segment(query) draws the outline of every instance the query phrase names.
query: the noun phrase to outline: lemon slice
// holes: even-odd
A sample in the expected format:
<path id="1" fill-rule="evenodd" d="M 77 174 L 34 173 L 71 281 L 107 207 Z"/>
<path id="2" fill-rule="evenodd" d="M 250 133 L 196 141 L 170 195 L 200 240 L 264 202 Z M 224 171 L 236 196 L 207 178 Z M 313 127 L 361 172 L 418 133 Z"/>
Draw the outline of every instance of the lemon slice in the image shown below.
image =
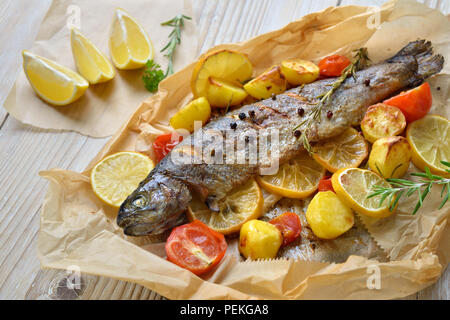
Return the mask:
<path id="1" fill-rule="evenodd" d="M 450 122 L 445 118 L 435 115 L 428 115 L 423 118 L 413 122 L 408 126 L 406 136 L 409 143 L 412 149 L 412 161 L 416 167 L 424 171 L 427 166 L 433 173 L 449 177 L 449 173 L 444 170 L 449 168 L 445 166 L 440 161 L 450 161 Z"/>
<path id="2" fill-rule="evenodd" d="M 232 190 L 220 205 L 220 211 L 216 213 L 209 210 L 205 204 L 198 195 L 193 194 L 193 198 L 187 210 L 187 216 L 191 221 L 197 219 L 208 225 L 211 228 L 223 234 L 228 234 L 239 231 L 242 224 L 250 220 L 258 218 L 261 215 L 263 206 L 263 198 L 262 193 L 258 185 L 254 179 L 251 179 L 244 184 Z"/>
<path id="3" fill-rule="evenodd" d="M 115 75 L 115 71 L 112 65 L 106 56 L 88 39 L 81 34 L 76 28 L 72 28 L 71 33 L 71 43 L 72 51 L 78 72 L 91 84 L 95 84 L 111 80 Z"/>
<path id="4" fill-rule="evenodd" d="M 25 50 L 22 52 L 23 56 L 23 69 L 32 87 L 38 96 L 45 101 L 51 104 L 60 106 L 69 104 L 80 98 L 89 86 L 89 83 L 81 76 L 77 73 L 48 59 L 36 55 L 28 51 Z"/>
<path id="5" fill-rule="evenodd" d="M 194 97 L 207 97 L 210 78 L 212 77 L 216 80 L 227 82 L 230 87 L 237 87 L 236 82 L 241 83 L 246 80 L 250 79 L 252 75 L 253 67 L 247 56 L 245 54 L 235 51 L 225 49 L 208 53 L 199 59 L 199 60 L 195 66 L 191 79 L 191 85 Z"/>
<path id="6" fill-rule="evenodd" d="M 140 26 L 138 22 L 122 9 L 117 8 L 115 12 L 112 24 L 109 41 L 110 51 L 113 62 L 118 69 L 137 69 L 143 67 L 147 61 L 153 59 L 153 46 L 151 41 L 144 29 Z"/>
<path id="7" fill-rule="evenodd" d="M 130 194 L 136 189 L 141 181 L 145 179 L 150 172 L 154 167 L 153 161 L 145 155 L 134 152 L 120 152 L 110 155 L 102 160 L 92 169 L 91 176 L 91 184 L 94 192 L 101 200 L 107 204 L 118 208 L 127 197 Z"/>
<path id="8" fill-rule="evenodd" d="M 372 189 L 374 185 L 391 188 L 390 184 L 385 180 L 375 173 L 371 171 L 357 168 L 347 168 L 345 169 L 341 169 L 334 173 L 332 177 L 332 182 L 333 188 L 340 199 L 348 206 L 358 213 L 377 218 L 383 218 L 392 214 L 396 210 L 390 211 L 389 208 L 389 203 L 386 199 L 380 207 L 380 202 L 381 196 L 377 196 L 369 198 L 368 197 L 373 191 Z"/>
<path id="9" fill-rule="evenodd" d="M 315 145 L 313 155 L 314 159 L 331 172 L 335 172 L 339 169 L 353 167 L 357 168 L 368 155 L 368 144 L 358 131 L 353 128 L 348 128 L 341 134 L 337 136 L 320 142 Z"/>
<path id="10" fill-rule="evenodd" d="M 297 157 L 281 165 L 277 173 L 273 175 L 258 176 L 257 180 L 261 186 L 270 192 L 277 194 L 284 197 L 293 198 L 303 198 L 307 197 L 317 190 L 319 182 L 325 175 L 325 169 L 319 164 L 305 151 Z"/>

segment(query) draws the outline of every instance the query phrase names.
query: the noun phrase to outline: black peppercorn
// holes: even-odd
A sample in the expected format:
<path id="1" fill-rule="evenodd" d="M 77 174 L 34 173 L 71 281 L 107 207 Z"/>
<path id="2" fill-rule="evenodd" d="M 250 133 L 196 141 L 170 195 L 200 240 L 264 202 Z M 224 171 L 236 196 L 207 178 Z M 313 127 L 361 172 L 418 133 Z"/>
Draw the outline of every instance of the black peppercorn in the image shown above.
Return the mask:
<path id="1" fill-rule="evenodd" d="M 255 111 L 254 110 L 250 110 L 249 112 L 249 116 L 252 117 L 256 116 L 255 115 Z"/>
<path id="2" fill-rule="evenodd" d="M 439 92 L 441 88 L 438 86 L 437 89 Z"/>
<path id="3" fill-rule="evenodd" d="M 246 114 L 244 113 L 240 113 L 239 115 L 239 119 L 242 120 L 244 120 L 246 118 Z"/>
<path id="4" fill-rule="evenodd" d="M 370 86 L 370 79 L 366 79 L 364 82 L 365 87 L 366 86 Z"/>
<path id="5" fill-rule="evenodd" d="M 332 118 L 333 114 L 333 112 L 331 111 L 327 111 L 327 118 L 330 119 Z"/>
<path id="6" fill-rule="evenodd" d="M 235 130 L 237 127 L 237 126 L 236 122 L 234 122 L 230 124 L 231 129 Z"/>
<path id="7" fill-rule="evenodd" d="M 299 130 L 295 130 L 294 132 L 294 136 L 297 138 L 299 138 L 301 135 L 301 131 Z"/>
<path id="8" fill-rule="evenodd" d="M 271 93 L 273 94 L 271 96 L 272 100 L 276 100 L 276 96 L 275 93 Z"/>
<path id="9" fill-rule="evenodd" d="M 247 142 L 248 144 L 249 140 L 249 136 L 245 136 L 245 142 Z"/>
<path id="10" fill-rule="evenodd" d="M 301 116 L 303 116 L 305 111 L 303 108 L 298 108 L 297 112 L 298 110 L 298 115 Z"/>

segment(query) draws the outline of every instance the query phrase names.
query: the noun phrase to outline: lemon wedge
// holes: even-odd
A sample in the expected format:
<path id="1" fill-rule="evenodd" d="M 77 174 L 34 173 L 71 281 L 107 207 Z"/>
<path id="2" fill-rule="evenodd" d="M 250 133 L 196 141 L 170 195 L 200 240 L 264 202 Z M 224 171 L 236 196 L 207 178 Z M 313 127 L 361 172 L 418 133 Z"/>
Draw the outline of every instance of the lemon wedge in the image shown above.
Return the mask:
<path id="1" fill-rule="evenodd" d="M 123 69 L 127 70 L 132 69 L 137 69 L 143 67 L 147 61 L 153 59 L 153 44 L 143 28 L 138 22 L 122 9 L 118 8 L 115 12 L 110 33 L 109 44 L 112 61 L 118 69 Z"/>
<path id="2" fill-rule="evenodd" d="M 341 169 L 334 173 L 331 179 L 333 188 L 338 196 L 343 202 L 357 213 L 376 218 L 383 218 L 389 216 L 394 213 L 395 209 L 390 212 L 390 203 L 386 200 L 380 205 L 381 196 L 368 197 L 373 191 L 375 185 L 387 188 L 391 188 L 390 184 L 380 176 L 373 172 L 368 170 L 357 168 L 344 168 L 346 169 Z"/>
<path id="3" fill-rule="evenodd" d="M 141 181 L 145 179 L 150 172 L 154 167 L 153 161 L 145 155 L 134 152 L 120 152 L 108 156 L 95 165 L 91 172 L 91 183 L 93 190 L 97 197 L 107 204 L 118 208 L 127 197 L 130 194 L 136 189 Z"/>
<path id="4" fill-rule="evenodd" d="M 426 166 L 432 172 L 449 178 L 450 174 L 446 171 L 447 167 L 440 162 L 443 161 L 450 161 L 450 121 L 440 116 L 434 115 L 428 115 L 423 118 L 415 121 L 410 124 L 407 129 L 406 137 L 412 149 L 412 161 L 416 167 L 424 171 Z"/>
<path id="5" fill-rule="evenodd" d="M 326 170 L 309 155 L 308 152 L 304 151 L 298 156 L 281 165 L 277 173 L 273 175 L 258 176 L 257 179 L 258 183 L 266 190 L 284 197 L 293 198 L 306 198 L 317 190 L 319 182 L 324 176 Z"/>
<path id="6" fill-rule="evenodd" d="M 112 65 L 106 56 L 88 39 L 80 33 L 81 32 L 75 28 L 71 28 L 71 43 L 72 51 L 78 72 L 91 84 L 95 84 L 111 80 L 115 75 L 115 71 Z"/>
<path id="7" fill-rule="evenodd" d="M 198 195 L 193 194 L 193 198 L 188 208 L 187 213 L 188 218 L 192 221 L 197 219 L 206 224 L 211 228 L 223 234 L 228 234 L 239 231 L 242 225 L 247 221 L 258 218 L 261 215 L 264 201 L 262 193 L 258 185 L 254 179 L 251 179 L 244 184 L 232 190 L 220 205 L 220 211 L 216 213 L 209 210 L 205 204 Z"/>
<path id="8" fill-rule="evenodd" d="M 89 83 L 81 76 L 77 73 L 65 67 L 50 60 L 34 54 L 25 50 L 22 52 L 23 56 L 23 69 L 33 89 L 39 97 L 48 103 L 60 106 L 69 104 L 75 101 L 81 97 L 89 86 Z"/>

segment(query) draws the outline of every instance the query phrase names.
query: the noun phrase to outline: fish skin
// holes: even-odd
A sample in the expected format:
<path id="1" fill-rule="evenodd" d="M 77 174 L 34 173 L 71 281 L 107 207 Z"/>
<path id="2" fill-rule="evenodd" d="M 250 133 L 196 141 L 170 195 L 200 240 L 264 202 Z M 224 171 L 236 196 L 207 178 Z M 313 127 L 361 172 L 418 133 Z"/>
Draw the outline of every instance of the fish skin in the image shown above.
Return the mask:
<path id="1" fill-rule="evenodd" d="M 277 161 L 281 164 L 294 157 L 304 149 L 302 142 L 294 136 L 293 130 L 313 108 L 318 96 L 329 90 L 330 85 L 336 80 L 332 78 L 314 82 L 305 86 L 293 88 L 275 97 L 244 106 L 210 122 L 195 133 L 186 138 L 171 151 L 154 169 L 132 194 L 121 205 L 117 220 L 118 225 L 123 228 L 125 234 L 135 236 L 150 234 L 158 234 L 179 224 L 183 217 L 182 213 L 187 207 L 191 199 L 190 190 L 194 190 L 204 196 L 206 202 L 211 210 L 217 210 L 219 201 L 233 188 L 243 183 Z M 355 77 L 348 77 L 323 106 L 320 119 L 312 122 L 307 132 L 309 141 L 314 142 L 341 134 L 347 127 L 359 125 L 368 107 L 386 99 L 407 88 L 420 84 L 428 77 L 442 70 L 444 60 L 441 55 L 433 55 L 431 43 L 422 39 L 410 43 L 389 60 L 357 72 Z M 194 149 L 195 142 L 200 140 L 198 133 L 213 132 L 224 137 L 227 132 L 228 138 L 243 142 L 247 134 L 257 132 L 255 139 L 259 139 L 261 130 L 279 129 L 279 155 L 271 155 L 272 148 L 270 144 L 259 152 L 269 151 L 270 156 L 255 163 L 249 163 L 249 142 L 240 155 L 245 155 L 246 164 L 226 163 L 233 160 L 234 154 L 225 152 L 222 141 L 211 135 L 201 144 L 202 150 Z M 189 156 L 197 162 L 185 164 L 172 160 L 175 155 Z M 200 155 L 213 156 L 217 159 L 222 159 L 224 163 L 210 163 L 201 159 Z M 145 197 L 144 204 L 135 205 L 135 200 L 139 197 Z M 242 120 L 238 117 L 240 113 L 246 114 L 246 118 Z M 298 111 L 299 107 L 305 109 L 302 117 Z M 330 119 L 326 116 L 329 110 L 333 114 Z M 232 123 L 236 123 L 235 131 L 231 129 Z"/>

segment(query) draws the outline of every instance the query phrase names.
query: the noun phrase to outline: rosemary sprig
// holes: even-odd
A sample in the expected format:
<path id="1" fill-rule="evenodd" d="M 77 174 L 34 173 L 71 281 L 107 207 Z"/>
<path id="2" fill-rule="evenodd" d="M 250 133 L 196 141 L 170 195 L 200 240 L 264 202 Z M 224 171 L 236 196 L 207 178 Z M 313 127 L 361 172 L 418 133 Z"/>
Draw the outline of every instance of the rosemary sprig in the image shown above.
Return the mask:
<path id="1" fill-rule="evenodd" d="M 380 198 L 379 207 L 385 202 L 386 198 L 390 204 L 389 210 L 393 211 L 399 200 L 403 196 L 409 197 L 417 192 L 418 196 L 418 201 L 412 214 L 414 215 L 422 205 L 424 200 L 431 190 L 433 185 L 443 185 L 441 196 L 443 200 L 439 208 L 440 209 L 443 207 L 450 197 L 450 179 L 432 174 L 428 167 L 425 167 L 425 173 L 411 173 L 411 175 L 422 178 L 418 181 L 413 181 L 405 179 L 400 179 L 390 178 L 386 180 L 391 184 L 392 188 L 388 188 L 377 185 L 372 186 L 373 193 L 369 194 L 367 198 L 378 196 L 382 196 Z M 441 161 L 441 163 L 450 168 L 450 162 L 445 161 Z M 446 172 L 450 173 L 450 169 L 446 169 Z"/>
<path id="2" fill-rule="evenodd" d="M 162 26 L 170 26 L 174 28 L 169 35 L 169 41 L 167 45 L 160 52 L 167 52 L 164 54 L 169 60 L 169 61 L 165 76 L 166 77 L 169 75 L 173 74 L 173 63 L 174 55 L 177 45 L 181 43 L 181 30 L 184 25 L 184 19 L 190 20 L 192 18 L 181 14 L 168 21 L 161 23 Z"/>
<path id="3" fill-rule="evenodd" d="M 356 52 L 354 61 L 344 69 L 342 73 L 331 86 L 331 88 L 326 92 L 322 94 L 317 97 L 319 100 L 306 116 L 304 120 L 293 129 L 293 132 L 302 126 L 305 126 L 301 136 L 302 141 L 305 148 L 309 153 L 312 153 L 312 149 L 307 136 L 309 132 L 312 121 L 319 121 L 320 123 L 322 109 L 324 105 L 328 102 L 333 94 L 349 76 L 355 77 L 357 71 L 365 68 L 370 60 L 368 57 L 367 48 L 359 48 Z"/>

